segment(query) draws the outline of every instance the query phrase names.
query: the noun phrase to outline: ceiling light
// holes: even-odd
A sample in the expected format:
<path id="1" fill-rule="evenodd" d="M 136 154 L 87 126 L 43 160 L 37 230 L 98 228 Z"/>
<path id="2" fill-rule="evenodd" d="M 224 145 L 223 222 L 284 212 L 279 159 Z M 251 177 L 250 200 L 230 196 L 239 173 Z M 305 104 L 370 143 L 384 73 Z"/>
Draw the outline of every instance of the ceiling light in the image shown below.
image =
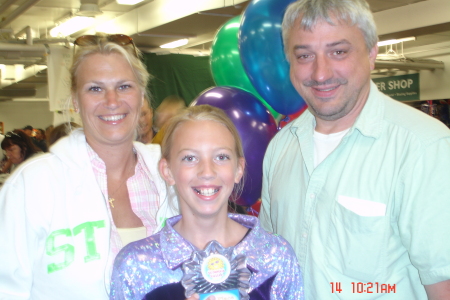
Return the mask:
<path id="1" fill-rule="evenodd" d="M 91 26 L 95 22 L 95 18 L 90 17 L 78 16 L 74 16 L 61 23 L 57 26 L 50 30 L 50 35 L 53 37 L 57 37 L 61 35 L 64 36 L 68 36 L 74 33 Z"/>
<path id="2" fill-rule="evenodd" d="M 196 35 L 186 34 L 180 35 L 182 34 L 173 34 L 155 33 L 138 33 L 138 36 L 152 37 L 156 37 L 175 38 L 181 39 L 188 38 L 192 38 L 196 37 Z"/>
<path id="3" fill-rule="evenodd" d="M 382 46 L 390 45 L 399 43 L 409 41 L 413 41 L 417 39 L 414 37 L 406 37 L 408 38 L 395 39 L 387 40 L 378 42 L 377 44 L 379 47 Z"/>
<path id="4" fill-rule="evenodd" d="M 98 4 L 92 3 L 82 3 L 79 10 L 76 14 L 76 15 L 80 16 L 93 17 L 102 14 L 103 12 L 99 9 Z"/>
<path id="5" fill-rule="evenodd" d="M 123 5 L 134 5 L 143 1 L 145 0 L 116 0 L 117 3 Z"/>
<path id="6" fill-rule="evenodd" d="M 168 43 L 160 46 L 160 48 L 175 48 L 186 45 L 188 43 L 188 39 L 183 39 Z"/>
<path id="7" fill-rule="evenodd" d="M 199 51 L 196 53 L 192 55 L 195 57 L 205 56 L 208 54 L 203 53 L 205 52 Z"/>

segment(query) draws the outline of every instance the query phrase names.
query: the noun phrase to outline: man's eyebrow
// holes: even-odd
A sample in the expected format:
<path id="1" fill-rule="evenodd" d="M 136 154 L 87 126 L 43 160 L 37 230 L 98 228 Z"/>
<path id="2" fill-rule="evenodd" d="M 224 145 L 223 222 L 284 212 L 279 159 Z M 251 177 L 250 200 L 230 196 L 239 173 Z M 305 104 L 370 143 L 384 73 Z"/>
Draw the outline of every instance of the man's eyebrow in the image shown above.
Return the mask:
<path id="1" fill-rule="evenodd" d="M 326 44 L 326 48 L 327 46 L 328 48 L 340 45 L 347 44 L 345 45 L 349 45 L 351 44 L 348 40 L 344 39 L 338 41 Z M 312 47 L 309 45 L 295 45 L 294 47 L 294 51 L 300 49 L 309 49 Z"/>
<path id="2" fill-rule="evenodd" d="M 311 48 L 310 46 L 306 45 L 295 45 L 294 47 L 294 51 L 298 49 L 307 49 Z"/>
<path id="3" fill-rule="evenodd" d="M 332 47 L 344 44 L 349 45 L 351 44 L 348 40 L 344 39 L 331 43 L 325 45 L 328 47 Z"/>

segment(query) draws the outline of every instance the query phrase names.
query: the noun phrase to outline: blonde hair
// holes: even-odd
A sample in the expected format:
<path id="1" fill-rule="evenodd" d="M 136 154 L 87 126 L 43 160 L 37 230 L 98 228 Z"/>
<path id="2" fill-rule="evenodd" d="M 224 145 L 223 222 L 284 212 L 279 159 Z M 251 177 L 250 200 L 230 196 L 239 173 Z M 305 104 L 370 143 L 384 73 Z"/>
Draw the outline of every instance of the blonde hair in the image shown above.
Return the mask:
<path id="1" fill-rule="evenodd" d="M 170 160 L 170 152 L 173 144 L 172 137 L 175 130 L 183 123 L 189 121 L 212 121 L 223 125 L 231 134 L 235 142 L 235 152 L 237 155 L 238 159 L 243 158 L 245 159 L 243 148 L 240 136 L 236 128 L 233 123 L 228 117 L 223 110 L 209 105 L 200 105 L 186 108 L 181 111 L 171 119 L 165 128 L 164 136 L 161 143 L 162 157 L 168 161 Z M 244 183 L 244 175 L 240 182 L 235 185 L 233 192 L 230 199 L 235 202 L 239 197 L 242 191 Z"/>
<path id="2" fill-rule="evenodd" d="M 148 72 L 145 66 L 140 59 L 141 53 L 137 48 L 133 50 L 133 45 L 122 46 L 113 42 L 109 42 L 106 37 L 99 39 L 98 43 L 94 45 L 84 46 L 79 46 L 74 56 L 72 65 L 70 69 L 71 83 L 71 89 L 72 93 L 75 93 L 77 89 L 77 72 L 80 65 L 87 57 L 95 54 L 108 55 L 115 53 L 124 57 L 127 61 L 136 77 L 139 88 L 149 100 L 151 96 L 147 92 L 146 88 L 149 80 L 153 77 Z M 138 57 L 134 54 L 138 52 Z"/>

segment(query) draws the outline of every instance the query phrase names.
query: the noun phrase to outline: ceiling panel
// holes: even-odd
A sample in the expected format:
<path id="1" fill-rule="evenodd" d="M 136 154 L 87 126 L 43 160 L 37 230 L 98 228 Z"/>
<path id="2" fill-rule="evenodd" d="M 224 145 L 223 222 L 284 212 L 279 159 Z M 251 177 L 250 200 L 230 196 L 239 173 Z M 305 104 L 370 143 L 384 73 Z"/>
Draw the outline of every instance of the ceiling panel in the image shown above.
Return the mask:
<path id="1" fill-rule="evenodd" d="M 425 1 L 427 0 L 368 0 L 368 2 L 373 13 L 377 12 L 402 6 L 418 2 Z"/>
<path id="2" fill-rule="evenodd" d="M 170 42 L 185 36 L 190 37 L 190 49 L 197 49 L 209 50 L 213 38 L 218 29 L 231 18 L 242 13 L 250 1 L 245 1 L 236 6 L 232 5 L 225 7 L 193 14 L 149 29 L 142 32 L 135 32 L 131 33 L 137 45 L 145 51 L 155 51 L 159 45 Z M 46 34 L 59 19 L 77 12 L 82 1 L 96 1 L 94 0 L 57 0 L 41 0 L 8 24 L 0 29 L 0 63 L 15 62 L 22 60 L 27 63 L 31 62 L 36 53 L 28 53 L 20 51 L 6 51 L 6 47 L 2 48 L 2 44 L 25 45 L 25 39 L 18 40 L 13 35 L 27 26 L 32 28 L 33 38 L 50 43 L 54 42 Z M 380 37 L 381 40 L 411 36 L 416 36 L 417 41 L 404 43 L 405 48 L 429 45 L 450 41 L 450 22 L 432 26 L 388 34 Z M 132 6 L 118 5 L 115 0 L 98 0 L 99 7 L 103 14 L 97 17 L 97 25 L 148 5 L 161 5 L 170 1 L 182 1 L 180 0 L 146 0 L 138 5 Z M 437 0 L 368 0 L 373 12 L 379 12 L 419 2 Z M 0 20 L 9 17 L 17 9 L 37 0 L 18 0 L 7 9 L 0 10 Z M 39 78 L 30 78 L 25 87 L 30 90 L 29 85 L 41 84 L 46 77 L 46 73 L 41 73 Z M 87 32 L 94 32 L 89 30 L 72 34 L 71 39 Z M 4 3 L 8 0 L 0 0 L 0 9 Z M 232 3 L 232 0 L 224 0 L 224 3 Z M 18 88 L 18 83 L 14 85 L 14 91 Z M 196 0 L 183 0 L 190 3 Z M 42 59 L 42 57 L 37 57 L 33 59 Z"/>

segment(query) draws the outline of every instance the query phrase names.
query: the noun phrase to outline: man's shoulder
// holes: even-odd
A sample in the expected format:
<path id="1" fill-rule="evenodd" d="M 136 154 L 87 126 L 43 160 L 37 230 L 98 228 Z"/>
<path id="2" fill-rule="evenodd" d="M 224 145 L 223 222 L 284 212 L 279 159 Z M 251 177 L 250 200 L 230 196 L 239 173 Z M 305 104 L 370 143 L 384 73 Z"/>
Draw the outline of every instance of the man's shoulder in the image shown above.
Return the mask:
<path id="1" fill-rule="evenodd" d="M 312 129 L 312 123 L 314 118 L 308 110 L 305 110 L 301 115 L 296 118 L 279 130 L 272 140 L 272 142 L 275 141 L 284 139 L 288 139 L 289 140 L 295 138 L 297 130 L 302 129 L 300 128 L 304 129 L 310 125 Z"/>
<path id="2" fill-rule="evenodd" d="M 412 136 L 422 142 L 427 143 L 432 142 L 444 138 L 450 138 L 450 131 L 448 127 L 440 121 L 430 116 L 419 110 L 401 102 L 389 98 L 385 100 L 386 105 L 385 108 L 385 116 L 384 120 L 388 125 L 403 131 L 404 133 Z"/>

